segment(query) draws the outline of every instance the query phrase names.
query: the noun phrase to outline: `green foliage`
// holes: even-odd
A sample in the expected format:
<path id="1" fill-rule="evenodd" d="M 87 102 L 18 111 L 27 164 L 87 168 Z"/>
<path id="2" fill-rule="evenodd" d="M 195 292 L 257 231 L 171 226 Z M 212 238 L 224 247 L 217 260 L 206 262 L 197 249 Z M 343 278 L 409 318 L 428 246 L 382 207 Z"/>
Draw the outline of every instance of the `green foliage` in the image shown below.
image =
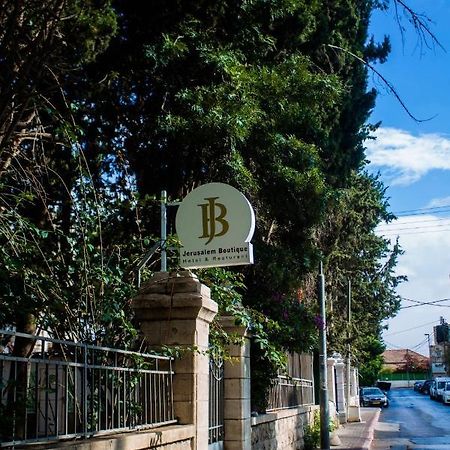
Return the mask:
<path id="1" fill-rule="evenodd" d="M 304 450 L 313 450 L 319 448 L 320 444 L 320 416 L 319 411 L 314 411 L 312 423 L 305 426 L 304 429 L 303 439 L 304 441 Z"/>
<path id="2" fill-rule="evenodd" d="M 211 296 L 219 305 L 219 317 L 233 317 L 237 325 L 241 325 L 248 330 L 260 352 L 260 358 L 278 368 L 284 368 L 286 358 L 284 350 L 288 348 L 286 332 L 287 328 L 292 334 L 288 337 L 298 346 L 308 345 L 309 342 L 302 341 L 301 338 L 305 336 L 310 340 L 312 336 L 304 330 L 308 325 L 305 310 L 304 317 L 297 316 L 297 320 L 293 319 L 283 324 L 254 309 L 242 305 L 242 292 L 245 288 L 242 275 L 220 268 L 200 270 L 199 277 L 202 282 L 211 288 Z M 213 323 L 211 329 L 210 343 L 214 353 L 222 352 L 225 345 L 234 342 L 233 336 L 227 335 L 221 328 L 217 318 Z M 283 335 L 281 339 L 274 339 L 278 335 Z M 304 320 L 301 325 L 299 320 Z M 286 312 L 288 307 L 286 303 Z"/>
<path id="3" fill-rule="evenodd" d="M 379 341 L 383 320 L 395 314 L 400 304 L 394 289 L 403 279 L 393 273 L 401 249 L 375 234 L 376 225 L 391 218 L 381 182 L 365 173 L 364 141 L 376 127 L 366 123 L 375 100 L 375 92 L 367 89 L 367 68 L 350 54 L 372 61 L 385 61 L 390 42 L 376 43 L 366 36 L 371 10 L 384 2 L 345 0 L 334 1 L 276 0 L 179 2 L 175 0 L 138 0 L 4 2 L 0 86 L 0 322 L 14 324 L 23 312 L 37 318 L 38 324 L 54 329 L 59 335 L 101 343 L 132 345 L 135 335 L 129 301 L 133 293 L 133 267 L 159 233 L 159 193 L 165 188 L 171 199 L 179 199 L 199 184 L 217 180 L 238 187 L 256 208 L 255 265 L 233 272 L 220 269 L 200 271 L 200 277 L 211 289 L 222 316 L 231 315 L 253 334 L 254 399 L 262 410 L 271 377 L 284 367 L 284 351 L 308 351 L 316 346 L 318 318 L 315 279 L 318 260 L 324 260 L 330 304 L 328 337 L 331 349 L 345 354 L 349 332 L 354 360 L 371 376 L 376 370 L 378 350 L 371 344 Z M 213 353 L 222 353 L 224 345 L 233 341 L 216 322 L 212 326 Z M 352 328 L 346 330 L 346 288 L 349 277 L 353 285 Z M 174 213 L 169 210 L 169 232 L 173 232 Z"/>
<path id="4" fill-rule="evenodd" d="M 221 327 L 219 317 L 232 316 L 237 324 L 245 327 L 252 337 L 251 343 L 252 367 L 252 410 L 265 411 L 267 404 L 269 388 L 279 373 L 283 373 L 286 367 L 286 352 L 310 352 L 317 343 L 318 334 L 316 317 L 311 310 L 297 300 L 283 295 L 274 296 L 272 300 L 273 307 L 271 311 L 266 310 L 262 311 L 242 305 L 242 293 L 245 288 L 242 275 L 220 268 L 200 270 L 199 275 L 200 280 L 211 288 L 211 297 L 219 304 L 219 315 L 211 325 L 210 344 L 212 353 L 227 357 L 223 350 L 227 344 L 235 343 L 240 341 L 238 337 L 227 334 Z"/>
<path id="5" fill-rule="evenodd" d="M 360 347 L 360 350 L 363 354 L 364 360 L 364 364 L 361 365 L 359 369 L 360 381 L 360 386 L 373 386 L 379 378 L 383 364 L 382 352 L 383 353 L 385 349 L 384 344 L 378 339 L 368 335 Z"/>
<path id="6" fill-rule="evenodd" d="M 384 199 L 384 187 L 376 177 L 362 173 L 352 175 L 350 188 L 338 190 L 336 198 L 331 199 L 328 218 L 318 235 L 318 245 L 325 250 L 328 255 L 326 263 L 327 295 L 330 309 L 328 315 L 330 326 L 328 333 L 330 351 L 336 351 L 345 356 L 349 343 L 354 361 L 360 368 L 367 364 L 374 370 L 374 353 L 366 351 L 367 341 L 380 339 L 383 321 L 396 314 L 401 301 L 395 290 L 404 277 L 395 275 L 394 270 L 398 256 L 402 253 L 398 243 L 391 247 L 389 241 L 375 234 L 375 227 L 383 220 L 389 221 L 393 218 L 387 211 L 388 206 Z M 352 300 L 351 309 L 352 318 L 350 328 L 347 321 L 348 307 L 348 285 L 350 279 Z"/>

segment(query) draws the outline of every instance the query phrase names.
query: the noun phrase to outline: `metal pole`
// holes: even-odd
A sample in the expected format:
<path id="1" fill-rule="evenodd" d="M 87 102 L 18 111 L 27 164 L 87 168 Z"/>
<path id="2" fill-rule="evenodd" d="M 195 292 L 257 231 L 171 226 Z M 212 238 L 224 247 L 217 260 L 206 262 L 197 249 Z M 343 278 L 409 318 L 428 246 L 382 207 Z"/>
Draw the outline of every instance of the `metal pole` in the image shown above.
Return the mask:
<path id="1" fill-rule="evenodd" d="M 325 298 L 325 278 L 323 272 L 322 262 L 320 262 L 318 292 L 321 314 L 323 323 L 320 329 L 320 353 L 319 357 L 320 381 L 320 428 L 321 450 L 330 450 L 329 421 L 329 407 L 328 400 L 327 377 L 327 354 L 326 331 L 326 321 Z"/>
<path id="2" fill-rule="evenodd" d="M 164 189 L 161 193 L 161 238 L 160 242 L 161 250 L 161 272 L 167 272 L 167 255 L 166 250 L 167 228 L 167 193 Z"/>
<path id="3" fill-rule="evenodd" d="M 409 370 L 410 372 L 410 367 L 409 352 L 408 354 L 409 349 L 406 349 L 406 353 L 405 358 L 406 362 L 407 380 L 407 387 L 410 387 L 410 375 Z"/>
<path id="4" fill-rule="evenodd" d="M 351 281 L 349 278 L 348 283 L 348 311 L 347 309 L 348 317 L 348 322 L 347 337 L 348 341 L 347 348 L 347 390 L 346 394 L 347 406 L 347 420 L 349 416 L 350 406 L 351 388 L 350 384 L 351 370 L 351 347 L 350 340 L 351 318 L 351 296 L 352 292 Z"/>
<path id="5" fill-rule="evenodd" d="M 430 335 L 429 333 L 425 333 L 426 338 L 427 337 L 429 356 L 429 377 L 430 379 L 433 378 L 432 373 L 432 363 L 431 352 Z"/>

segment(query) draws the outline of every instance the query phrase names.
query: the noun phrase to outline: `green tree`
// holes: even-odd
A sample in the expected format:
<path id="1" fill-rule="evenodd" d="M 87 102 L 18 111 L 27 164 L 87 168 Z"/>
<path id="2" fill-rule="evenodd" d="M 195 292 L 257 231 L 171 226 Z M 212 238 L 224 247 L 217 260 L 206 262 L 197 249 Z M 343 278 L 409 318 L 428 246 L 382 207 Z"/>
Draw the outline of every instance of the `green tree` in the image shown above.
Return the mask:
<path id="1" fill-rule="evenodd" d="M 392 273 L 400 250 L 374 234 L 378 222 L 391 219 L 380 181 L 364 173 L 364 140 L 374 128 L 366 123 L 375 99 L 375 92 L 367 89 L 367 66 L 360 61 L 384 60 L 389 50 L 388 40 L 378 44 L 366 36 L 370 13 L 380 3 L 369 0 L 271 0 L 180 1 L 172 0 L 117 0 L 94 2 L 59 0 L 42 2 L 24 1 L 4 5 L 0 20 L 5 31 L 0 37 L 6 55 L 0 59 L 0 201 L 2 306 L 12 304 L 17 311 L 71 336 L 113 342 L 123 336 L 132 339 L 134 331 L 127 319 L 133 264 L 159 230 L 159 191 L 166 189 L 171 199 L 178 199 L 203 182 L 218 181 L 229 183 L 244 192 L 256 209 L 255 266 L 242 269 L 244 291 L 226 296 L 223 287 L 240 278 L 220 271 L 205 274 L 224 313 L 230 312 L 255 330 L 262 358 L 253 360 L 254 371 L 266 369 L 270 360 L 273 374 L 281 363 L 280 350 L 311 350 L 317 334 L 314 318 L 316 305 L 315 280 L 318 259 L 325 260 L 333 309 L 330 313 L 330 342 L 333 349 L 343 351 L 345 322 L 344 295 L 346 281 L 351 275 L 354 288 L 354 312 L 358 325 L 352 332 L 356 361 L 367 362 L 374 353 L 365 348 L 380 337 L 381 322 L 399 308 L 394 286 L 402 280 Z M 0 320 L 19 325 L 11 308 Z M 173 212 L 168 217 L 173 232 Z"/>
<path id="2" fill-rule="evenodd" d="M 398 303 L 394 290 L 397 279 L 390 272 L 399 250 L 395 248 L 384 271 L 377 258 L 388 256 L 388 244 L 374 234 L 375 224 L 388 216 L 381 186 L 361 173 L 364 166 L 364 140 L 373 129 L 365 124 L 375 100 L 375 91 L 367 91 L 367 67 L 350 54 L 370 61 L 385 59 L 389 46 L 387 39 L 380 46 L 367 38 L 368 22 L 374 3 L 370 1 L 305 2 L 301 1 L 197 2 L 154 1 L 145 3 L 118 0 L 113 3 L 119 18 L 119 32 L 107 50 L 89 69 L 89 75 L 76 91 L 79 120 L 85 131 L 83 146 L 100 186 L 107 178 L 111 188 L 130 198 L 136 189 L 141 228 L 151 234 L 156 232 L 159 220 L 156 209 L 148 199 L 157 198 L 161 189 L 167 189 L 171 198 L 180 198 L 197 185 L 210 181 L 228 182 L 244 192 L 256 208 L 258 220 L 254 241 L 256 265 L 244 270 L 246 290 L 242 302 L 279 323 L 297 307 L 299 288 L 303 291 L 301 301 L 305 308 L 314 309 L 315 295 L 312 282 L 320 256 L 328 261 L 334 297 L 342 286 L 343 279 L 355 270 L 355 307 L 361 318 L 370 298 L 374 305 L 373 317 L 364 319 L 365 325 L 376 323 L 371 335 L 379 333 L 381 320 L 394 313 Z M 294 348 L 286 334 L 273 332 L 273 340 L 282 348 Z M 122 224 L 128 223 L 136 230 L 133 216 L 124 214 Z M 357 241 L 355 247 L 346 244 L 339 234 Z M 336 312 L 333 321 L 337 330 L 342 319 Z M 336 219 L 341 228 L 328 225 Z M 336 261 L 339 273 L 333 273 Z M 103 81 L 93 85 L 91 79 Z"/>
<path id="3" fill-rule="evenodd" d="M 336 351 L 346 356 L 350 343 L 353 360 L 360 366 L 369 362 L 374 355 L 365 351 L 367 339 L 380 340 L 384 321 L 395 315 L 400 305 L 400 298 L 396 293 L 396 288 L 400 282 L 404 281 L 405 277 L 396 275 L 394 271 L 398 257 L 402 252 L 397 242 L 392 247 L 388 240 L 376 234 L 376 227 L 382 221 L 390 221 L 394 217 L 388 211 L 388 204 L 385 198 L 385 189 L 377 177 L 362 173 L 352 175 L 352 187 L 339 192 L 325 222 L 317 232 L 318 244 L 327 254 L 326 264 L 327 274 L 327 294 L 329 305 L 329 324 L 328 337 L 331 351 Z M 348 287 L 351 282 L 351 314 L 352 318 L 350 328 L 347 320 L 348 314 Z"/>
<path id="4" fill-rule="evenodd" d="M 378 379 L 382 368 L 383 362 L 382 354 L 385 349 L 384 344 L 378 339 L 370 336 L 366 338 L 361 346 L 361 351 L 365 353 L 364 364 L 361 365 L 359 369 L 360 383 L 361 386 L 373 386 Z"/>
<path id="5" fill-rule="evenodd" d="M 69 301 L 78 294 L 77 289 L 86 277 L 88 254 L 79 254 L 79 249 L 92 245 L 92 236 L 98 231 L 86 222 L 90 205 L 80 206 L 81 202 L 92 195 L 88 188 L 80 188 L 89 179 L 82 153 L 76 145 L 76 138 L 79 131 L 74 125 L 72 113 L 74 106 L 66 96 L 69 85 L 75 83 L 85 65 L 107 46 L 116 29 L 115 14 L 108 1 L 88 2 L 61 0 L 39 2 L 29 0 L 14 2 L 2 2 L 0 45 L 1 50 L 0 69 L 0 232 L 1 248 L 0 271 L 1 286 L 0 303 L 0 321 L 23 331 L 34 332 L 38 320 L 40 325 L 51 320 L 61 325 L 61 331 L 70 321 L 74 302 Z M 30 350 L 16 345 L 15 352 L 26 354 Z M 83 240 L 83 247 L 73 245 L 76 239 Z"/>

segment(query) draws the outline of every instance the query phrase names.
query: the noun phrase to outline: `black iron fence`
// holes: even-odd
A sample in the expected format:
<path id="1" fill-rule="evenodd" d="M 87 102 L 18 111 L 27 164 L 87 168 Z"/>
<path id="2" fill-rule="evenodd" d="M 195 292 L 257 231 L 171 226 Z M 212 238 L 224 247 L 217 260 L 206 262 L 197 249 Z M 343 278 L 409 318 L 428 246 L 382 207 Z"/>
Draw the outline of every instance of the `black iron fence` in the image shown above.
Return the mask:
<path id="1" fill-rule="evenodd" d="M 174 423 L 172 380 L 172 358 L 95 346 L 0 330 L 1 335 L 34 340 L 34 352 L 27 358 L 14 356 L 10 353 L 0 353 L 0 447 L 6 447 L 18 444 L 93 435 L 133 429 L 147 428 Z"/>
<path id="2" fill-rule="evenodd" d="M 224 368 L 223 359 L 211 357 L 210 360 L 209 385 L 209 432 L 208 443 L 210 449 L 216 448 L 220 449 L 224 438 Z"/>
<path id="3" fill-rule="evenodd" d="M 305 405 L 315 404 L 314 391 L 313 362 L 313 355 L 309 354 L 300 354 L 294 353 L 288 355 L 288 359 L 287 370 L 285 374 L 280 374 L 274 382 L 270 389 L 268 405 L 267 411 Z"/>

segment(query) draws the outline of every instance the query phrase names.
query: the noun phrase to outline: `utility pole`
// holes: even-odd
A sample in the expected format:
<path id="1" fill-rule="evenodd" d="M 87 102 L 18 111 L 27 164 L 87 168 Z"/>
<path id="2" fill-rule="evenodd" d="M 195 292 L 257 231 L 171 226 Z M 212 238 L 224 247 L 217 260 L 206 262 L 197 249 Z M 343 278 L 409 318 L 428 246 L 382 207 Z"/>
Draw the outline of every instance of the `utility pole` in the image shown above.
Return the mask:
<path id="1" fill-rule="evenodd" d="M 351 346 L 350 342 L 351 332 L 351 300 L 352 300 L 351 296 L 352 292 L 351 281 L 352 280 L 348 279 L 348 294 L 347 317 L 348 321 L 347 326 L 347 338 L 348 342 L 347 347 L 347 387 L 346 391 L 347 409 L 347 418 L 349 417 L 350 405 L 351 390 L 350 386 L 351 370 Z"/>
<path id="2" fill-rule="evenodd" d="M 432 365 L 431 348 L 430 339 L 430 335 L 429 333 L 425 333 L 426 338 L 427 337 L 429 356 L 429 377 L 430 379 L 433 377 L 432 370 Z"/>
<path id="3" fill-rule="evenodd" d="M 160 208 L 161 214 L 161 237 L 160 241 L 161 255 L 161 272 L 167 272 L 167 254 L 166 250 L 167 232 L 167 193 L 164 189 L 161 193 L 161 204 Z"/>
<path id="4" fill-rule="evenodd" d="M 409 353 L 409 349 L 406 349 L 406 357 L 405 355 L 406 362 L 407 380 L 407 386 L 410 387 L 410 364 Z"/>
<path id="5" fill-rule="evenodd" d="M 326 319 L 325 284 L 325 278 L 323 272 L 322 262 L 320 262 L 318 285 L 318 293 L 322 323 L 319 334 L 320 348 L 319 360 L 320 378 L 320 432 L 321 450 L 330 450 L 329 421 L 329 408 L 327 382 L 327 354 L 326 331 Z"/>

